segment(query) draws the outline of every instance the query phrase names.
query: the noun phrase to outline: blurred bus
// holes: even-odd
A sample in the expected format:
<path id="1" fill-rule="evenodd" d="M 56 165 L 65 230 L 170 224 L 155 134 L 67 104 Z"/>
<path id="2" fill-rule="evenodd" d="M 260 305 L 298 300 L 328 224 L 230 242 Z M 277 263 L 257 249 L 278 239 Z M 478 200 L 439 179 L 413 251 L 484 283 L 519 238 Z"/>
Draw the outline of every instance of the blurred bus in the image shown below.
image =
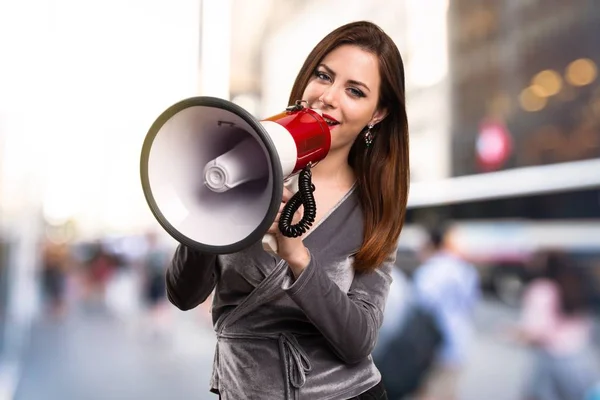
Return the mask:
<path id="1" fill-rule="evenodd" d="M 425 238 L 423 227 L 444 223 L 451 227 L 460 252 L 479 269 L 484 287 L 508 304 L 517 304 L 524 284 L 531 275 L 532 259 L 538 251 L 549 249 L 562 249 L 578 259 L 578 264 L 588 268 L 596 283 L 600 283 L 600 159 L 590 160 L 514 169 L 475 175 L 450 178 L 438 182 L 415 183 L 411 185 L 405 228 L 401 235 L 397 264 L 410 274 L 420 261 L 415 257 Z"/>

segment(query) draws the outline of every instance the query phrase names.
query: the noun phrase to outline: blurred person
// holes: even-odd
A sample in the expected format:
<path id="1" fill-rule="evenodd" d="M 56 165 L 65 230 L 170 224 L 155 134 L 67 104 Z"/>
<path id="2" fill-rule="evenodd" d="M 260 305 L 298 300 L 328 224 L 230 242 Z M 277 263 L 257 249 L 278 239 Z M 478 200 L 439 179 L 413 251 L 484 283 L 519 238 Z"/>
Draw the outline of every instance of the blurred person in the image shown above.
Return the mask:
<path id="1" fill-rule="evenodd" d="M 433 363 L 417 393 L 417 397 L 424 400 L 442 399 L 446 400 L 457 399 L 461 372 L 468 360 L 468 353 L 473 334 L 473 313 L 480 296 L 480 283 L 476 268 L 461 257 L 451 229 L 442 227 L 427 230 L 428 239 L 423 249 L 424 263 L 417 268 L 413 277 L 413 284 L 415 300 L 423 309 L 431 313 L 441 334 L 441 342 L 437 350 Z"/>
<path id="2" fill-rule="evenodd" d="M 107 282 L 105 290 L 105 302 L 113 317 L 119 319 L 125 326 L 133 331 L 138 325 L 142 300 L 142 296 L 143 277 L 141 272 L 142 268 L 142 261 L 140 255 L 134 249 L 127 246 L 127 242 L 135 240 L 133 236 L 126 236 L 119 239 L 112 247 L 111 255 L 114 261 L 114 268 Z"/>
<path id="3" fill-rule="evenodd" d="M 592 343 L 593 320 L 591 313 L 591 290 L 583 268 L 577 265 L 575 261 L 560 251 L 549 251 L 538 254 L 535 263 L 541 270 L 538 276 L 529 283 L 524 292 L 520 323 L 515 332 L 517 339 L 535 349 L 533 370 L 524 394 L 524 400 L 575 400 L 582 399 L 595 383 L 600 381 L 600 371 L 598 367 L 597 352 Z"/>
<path id="4" fill-rule="evenodd" d="M 403 327 L 411 300 L 411 295 L 410 284 L 403 271 L 396 267 L 391 270 L 392 281 L 390 287 L 385 309 L 384 314 L 383 322 L 379 332 L 377 343 L 372 353 L 374 360 L 383 357 L 389 344 L 400 329 Z"/>
<path id="5" fill-rule="evenodd" d="M 280 234 L 276 221 L 268 231 L 277 237 L 278 255 L 264 252 L 261 241 L 238 253 L 225 255 L 204 254 L 182 244 L 178 246 L 166 276 L 168 297 L 181 310 L 196 308 L 214 290 L 212 312 L 214 327 L 218 338 L 210 388 L 223 399 L 387 399 L 380 375 L 371 358 L 383 316 L 399 236 L 404 218 L 409 181 L 408 138 L 403 65 L 400 53 L 391 38 L 375 24 L 363 21 L 346 24 L 336 29 L 319 42 L 307 57 L 292 88 L 289 103 L 305 100 L 308 107 L 322 111 L 330 124 L 332 143 L 328 156 L 312 168 L 317 214 L 315 225 L 300 238 L 287 238 Z M 285 188 L 282 203 L 288 202 L 293 194 Z"/>
<path id="6" fill-rule="evenodd" d="M 437 348 L 441 342 L 441 333 L 432 313 L 425 310 L 416 302 L 410 282 L 400 268 L 393 268 L 392 273 L 393 281 L 391 285 L 382 325 L 376 347 L 372 354 L 375 363 L 381 373 L 383 382 L 389 398 L 395 400 L 402 399 L 414 394 L 418 389 L 431 366 L 435 358 Z"/>
<path id="7" fill-rule="evenodd" d="M 167 252 L 166 248 L 160 244 L 159 239 L 156 233 L 150 232 L 146 236 L 148 248 L 142 262 L 144 289 L 144 302 L 148 309 L 151 323 L 151 330 L 153 335 L 161 335 L 165 328 L 168 314 L 166 291 L 165 273 L 170 261 L 170 256 Z"/>
<path id="8" fill-rule="evenodd" d="M 67 279 L 68 257 L 68 246 L 65 244 L 55 243 L 49 240 L 44 243 L 42 251 L 42 265 L 41 278 L 43 297 L 49 312 L 52 317 L 60 317 L 64 316 L 66 309 L 66 291 Z"/>
<path id="9" fill-rule="evenodd" d="M 118 266 L 117 258 L 107 249 L 105 244 L 99 240 L 92 245 L 92 255 L 90 260 L 86 263 L 87 273 L 86 277 L 88 289 L 87 297 L 88 305 L 99 306 L 103 309 L 107 306 L 106 302 L 107 298 L 106 295 L 108 284 Z"/>

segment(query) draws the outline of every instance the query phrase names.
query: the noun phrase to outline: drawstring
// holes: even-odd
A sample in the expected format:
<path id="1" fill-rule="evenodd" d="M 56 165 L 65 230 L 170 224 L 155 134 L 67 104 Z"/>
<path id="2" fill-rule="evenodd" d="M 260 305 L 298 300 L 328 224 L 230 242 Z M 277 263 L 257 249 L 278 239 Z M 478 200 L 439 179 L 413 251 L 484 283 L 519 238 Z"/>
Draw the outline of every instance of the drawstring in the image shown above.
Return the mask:
<path id="1" fill-rule="evenodd" d="M 301 388 L 306 383 L 306 374 L 312 370 L 309 358 L 301 347 L 294 335 L 286 333 L 281 333 L 278 340 L 280 356 L 283 363 L 284 375 L 286 387 L 286 399 L 290 399 L 290 390 L 289 386 L 290 382 L 295 389 Z"/>

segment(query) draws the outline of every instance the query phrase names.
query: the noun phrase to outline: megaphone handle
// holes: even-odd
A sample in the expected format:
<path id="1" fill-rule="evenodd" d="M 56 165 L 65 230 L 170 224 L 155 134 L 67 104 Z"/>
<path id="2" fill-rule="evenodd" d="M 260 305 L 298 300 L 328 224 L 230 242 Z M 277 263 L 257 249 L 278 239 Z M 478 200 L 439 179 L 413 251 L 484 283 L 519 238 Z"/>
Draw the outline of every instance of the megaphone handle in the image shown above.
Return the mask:
<path id="1" fill-rule="evenodd" d="M 284 182 L 285 187 L 291 191 L 293 193 L 295 193 L 299 191 L 299 174 L 295 174 L 289 178 Z"/>
<path id="2" fill-rule="evenodd" d="M 275 235 L 268 233 L 263 236 L 262 241 L 263 248 L 265 251 L 274 255 L 277 253 L 278 247 L 277 239 L 276 239 Z"/>

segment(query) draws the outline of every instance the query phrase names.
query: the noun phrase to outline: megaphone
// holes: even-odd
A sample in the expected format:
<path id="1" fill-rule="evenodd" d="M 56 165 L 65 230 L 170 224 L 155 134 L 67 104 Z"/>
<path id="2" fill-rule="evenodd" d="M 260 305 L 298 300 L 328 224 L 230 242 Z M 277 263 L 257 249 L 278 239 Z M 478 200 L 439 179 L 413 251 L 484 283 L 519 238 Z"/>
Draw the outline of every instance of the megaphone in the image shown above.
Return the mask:
<path id="1" fill-rule="evenodd" d="M 310 180 L 310 168 L 328 155 L 331 142 L 329 126 L 319 112 L 304 106 L 301 100 L 270 118 L 259 120 L 233 102 L 213 97 L 199 96 L 182 100 L 167 108 L 152 124 L 143 142 L 140 165 L 142 189 L 147 203 L 153 215 L 164 230 L 180 243 L 206 253 L 227 254 L 242 250 L 262 240 L 265 250 L 276 252 L 276 241 L 267 232 L 277 216 L 281 203 L 284 183 L 298 178 L 298 191 L 287 204 L 280 217 L 279 227 L 283 234 L 290 237 L 302 235 L 314 221 L 316 210 L 312 193 L 315 189 Z M 300 222 L 292 224 L 293 213 L 304 204 L 304 216 Z"/>

